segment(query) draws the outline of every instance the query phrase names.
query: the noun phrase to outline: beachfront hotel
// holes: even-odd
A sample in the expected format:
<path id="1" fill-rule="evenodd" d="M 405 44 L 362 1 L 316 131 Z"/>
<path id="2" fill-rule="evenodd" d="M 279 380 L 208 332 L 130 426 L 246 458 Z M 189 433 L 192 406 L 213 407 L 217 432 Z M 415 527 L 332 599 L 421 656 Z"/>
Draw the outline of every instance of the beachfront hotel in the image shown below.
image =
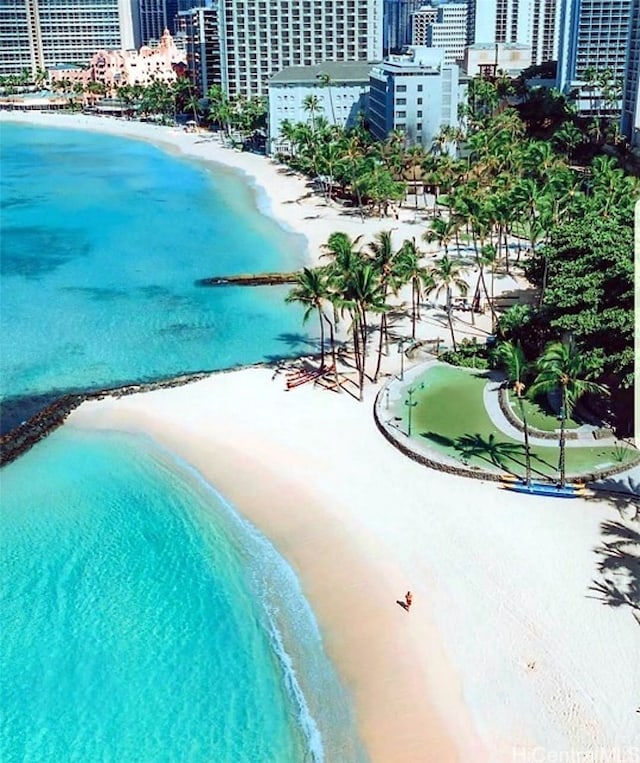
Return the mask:
<path id="1" fill-rule="evenodd" d="M 178 74 L 186 69 L 186 61 L 184 52 L 179 50 L 169 32 L 166 29 L 155 48 L 144 46 L 138 51 L 134 50 L 98 51 L 92 58 L 88 67 L 79 69 L 66 66 L 51 68 L 49 75 L 52 82 L 59 80 L 68 80 L 86 85 L 91 82 L 98 82 L 103 84 L 108 95 L 115 95 L 118 88 L 124 85 L 134 85 L 147 86 L 155 82 L 170 83 L 176 81 Z"/>
<path id="2" fill-rule="evenodd" d="M 633 0 L 568 0 L 563 6 L 561 22 L 557 82 L 557 88 L 566 93 L 585 84 L 585 75 L 590 71 L 599 72 L 610 71 L 614 79 L 622 82 L 625 76 L 628 45 L 631 28 Z M 583 87 L 578 102 L 579 111 L 586 112 L 592 110 L 594 103 L 601 100 L 593 91 Z M 622 104 L 621 100 L 613 106 L 612 111 L 620 111 Z M 599 103 L 598 109 L 605 104 Z"/>
<path id="3" fill-rule="evenodd" d="M 434 138 L 443 126 L 458 126 L 459 82 L 459 66 L 444 64 L 444 50 L 423 47 L 410 47 L 407 54 L 390 56 L 371 70 L 368 115 L 371 132 L 376 139 L 384 141 L 392 130 L 402 130 L 405 134 L 408 145 L 421 145 L 426 148 L 430 147 Z"/>
<path id="4" fill-rule="evenodd" d="M 86 0 L 81 3 L 61 3 L 54 0 L 4 0 L 0 5 L 0 76 L 20 74 L 25 69 L 33 75 L 39 70 L 50 69 L 59 64 L 72 62 L 78 65 L 87 66 L 97 50 L 116 50 L 134 48 L 134 26 L 131 0 Z"/>
<path id="5" fill-rule="evenodd" d="M 316 0 L 312 2 L 296 0 L 221 0 L 219 8 L 219 27 L 221 51 L 223 88 L 230 95 L 243 95 L 247 97 L 266 95 L 270 76 L 288 66 L 312 66 L 327 61 L 373 61 L 382 59 L 382 0 Z"/>
<path id="6" fill-rule="evenodd" d="M 281 138 L 282 124 L 286 121 L 294 124 L 308 121 L 309 114 L 305 107 L 305 100 L 310 94 L 317 99 L 317 110 L 329 123 L 345 128 L 355 125 L 359 115 L 366 112 L 370 78 L 371 64 L 364 62 L 327 62 L 310 67 L 304 66 L 288 67 L 274 75 L 269 82 L 269 133 L 268 150 L 273 153 L 286 152 L 289 147 L 287 142 Z"/>

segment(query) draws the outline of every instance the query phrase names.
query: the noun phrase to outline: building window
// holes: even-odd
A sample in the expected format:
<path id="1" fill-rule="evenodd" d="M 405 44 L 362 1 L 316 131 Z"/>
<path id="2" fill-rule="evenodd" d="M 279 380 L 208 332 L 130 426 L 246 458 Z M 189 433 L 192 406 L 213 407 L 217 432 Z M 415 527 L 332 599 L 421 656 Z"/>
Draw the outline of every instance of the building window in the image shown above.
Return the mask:
<path id="1" fill-rule="evenodd" d="M 423 90 L 423 86 L 422 84 L 418 84 L 417 89 L 418 92 L 422 92 Z"/>
<path id="2" fill-rule="evenodd" d="M 396 87 L 396 91 L 399 92 L 406 92 L 407 88 L 407 86 L 405 85 L 399 85 Z"/>

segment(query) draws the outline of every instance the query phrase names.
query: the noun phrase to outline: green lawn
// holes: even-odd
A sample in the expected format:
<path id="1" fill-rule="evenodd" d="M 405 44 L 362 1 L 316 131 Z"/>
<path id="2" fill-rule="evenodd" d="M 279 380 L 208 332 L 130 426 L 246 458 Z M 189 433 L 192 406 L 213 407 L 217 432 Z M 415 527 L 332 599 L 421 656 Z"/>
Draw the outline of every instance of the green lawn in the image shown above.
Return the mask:
<path id="1" fill-rule="evenodd" d="M 544 400 L 530 400 L 525 398 L 523 402 L 528 425 L 533 428 L 547 432 L 552 432 L 560 428 L 560 419 L 546 407 Z M 520 419 L 520 414 L 519 407 L 516 396 L 509 390 L 509 398 L 513 412 L 518 419 Z M 569 417 L 566 422 L 566 429 L 572 429 L 579 427 L 580 423 Z"/>
<path id="2" fill-rule="evenodd" d="M 430 446 L 469 465 L 495 471 L 509 471 L 519 475 L 524 475 L 524 449 L 522 440 L 515 440 L 495 429 L 483 405 L 483 391 L 488 378 L 481 372 L 469 372 L 444 364 L 430 367 L 412 386 L 423 383 L 425 388 L 416 391 L 412 399 L 418 403 L 412 411 L 412 439 Z M 620 453 L 614 447 L 600 446 L 572 448 L 569 444 L 566 451 L 566 463 L 567 475 L 578 475 L 619 463 Z M 532 467 L 534 476 L 554 476 L 557 472 L 559 448 L 555 445 L 547 447 L 532 447 Z M 408 406 L 403 402 L 396 404 L 393 414 L 400 418 L 403 431 L 407 431 Z"/>

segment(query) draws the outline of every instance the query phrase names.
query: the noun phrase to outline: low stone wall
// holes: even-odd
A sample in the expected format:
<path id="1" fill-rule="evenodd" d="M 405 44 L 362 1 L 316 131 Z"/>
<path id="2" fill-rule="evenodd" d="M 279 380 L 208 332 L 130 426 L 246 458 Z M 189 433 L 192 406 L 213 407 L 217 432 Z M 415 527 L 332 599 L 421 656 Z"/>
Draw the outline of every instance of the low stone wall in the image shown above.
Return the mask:
<path id="1" fill-rule="evenodd" d="M 137 393 L 180 386 L 209 377 L 213 372 L 201 372 L 148 383 L 127 385 L 116 388 L 108 388 L 90 392 L 64 395 L 0 438 L 0 466 L 10 463 L 31 448 L 50 433 L 62 425 L 72 411 L 85 401 L 102 399 L 109 396 L 120 397 Z"/>
<path id="2" fill-rule="evenodd" d="M 508 392 L 504 387 L 500 387 L 498 391 L 498 399 L 501 411 L 510 424 L 520 432 L 524 431 L 522 422 L 514 413 L 508 399 Z M 541 439 L 558 440 L 558 432 L 551 432 L 537 429 L 530 426 L 528 428 L 530 435 Z M 577 440 L 578 436 L 576 432 L 571 430 L 565 430 L 565 440 Z"/>
<path id="3" fill-rule="evenodd" d="M 437 460 L 415 450 L 406 443 L 401 441 L 392 433 L 379 416 L 379 410 L 386 385 L 378 392 L 373 406 L 374 420 L 378 429 L 391 444 L 409 458 L 430 468 L 449 474 L 487 481 L 502 482 L 506 474 L 502 473 L 485 471 L 479 467 L 471 468 L 462 465 L 458 466 Z M 568 479 L 582 482 L 586 484 L 614 476 L 640 464 L 640 451 L 637 451 L 636 457 L 624 462 L 599 471 L 576 475 L 567 475 Z M 536 481 L 556 484 L 556 479 L 536 476 Z M 557 439 L 557 435 L 553 435 L 545 439 Z M 505 389 L 500 389 L 499 393 L 504 393 Z M 574 439 L 577 439 L 574 432 Z"/>

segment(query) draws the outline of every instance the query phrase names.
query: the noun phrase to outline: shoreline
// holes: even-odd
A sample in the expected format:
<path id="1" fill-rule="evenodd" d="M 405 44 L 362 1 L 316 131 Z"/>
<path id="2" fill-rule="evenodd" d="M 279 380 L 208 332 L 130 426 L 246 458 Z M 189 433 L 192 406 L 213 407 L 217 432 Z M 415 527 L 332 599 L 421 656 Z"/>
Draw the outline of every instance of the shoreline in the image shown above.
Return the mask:
<path id="1" fill-rule="evenodd" d="M 356 212 L 333 204 L 327 204 L 321 196 L 311 192 L 308 179 L 265 156 L 237 150 L 223 146 L 215 133 L 188 133 L 178 128 L 161 126 L 129 120 L 80 114 L 19 112 L 0 110 L 0 122 L 10 122 L 28 125 L 90 131 L 149 142 L 188 158 L 236 172 L 252 191 L 256 208 L 260 213 L 275 220 L 282 229 L 291 234 L 303 236 L 306 242 L 305 263 L 311 266 L 319 265 L 322 248 L 332 231 L 341 230 L 353 238 L 363 236 L 363 244 L 369 243 L 377 232 L 392 229 L 394 238 L 399 246 L 405 238 L 419 237 L 426 228 L 419 211 L 400 209 L 400 219 L 365 217 L 364 222 Z M 422 242 L 422 249 L 427 253 L 436 251 L 435 245 Z"/>
<path id="2" fill-rule="evenodd" d="M 269 538 L 294 569 L 320 625 L 326 650 L 354 700 L 357 723 L 372 763 L 512 761 L 514 748 L 587 749 L 634 743 L 637 726 L 633 685 L 640 685 L 640 668 L 629 668 L 627 656 L 637 648 L 636 624 L 630 614 L 585 598 L 597 564 L 592 550 L 600 542 L 599 522 L 619 518 L 610 507 L 578 500 L 560 510 L 557 501 L 516 496 L 491 486 L 431 472 L 401 455 L 378 434 L 370 411 L 374 390 L 369 387 L 365 403 L 308 386 L 286 394 L 283 379 L 262 368 L 219 374 L 185 387 L 85 403 L 70 415 L 67 426 L 126 430 L 147 434 L 191 465 Z M 321 246 L 333 230 L 343 230 L 353 236 L 394 228 L 397 240 L 422 233 L 406 209 L 400 221 L 351 218 L 307 195 L 306 181 L 266 158 L 234 151 L 201 136 L 146 124 L 80 115 L 28 114 L 17 120 L 13 111 L 0 120 L 101 131 L 175 147 L 186 156 L 242 172 L 252 187 L 259 210 L 261 192 L 269 201 L 268 213 L 289 231 L 306 236 L 309 262 L 317 263 Z M 414 593 L 414 606 L 408 614 L 395 604 L 409 587 Z M 428 329 L 442 334 L 441 325 Z"/>

